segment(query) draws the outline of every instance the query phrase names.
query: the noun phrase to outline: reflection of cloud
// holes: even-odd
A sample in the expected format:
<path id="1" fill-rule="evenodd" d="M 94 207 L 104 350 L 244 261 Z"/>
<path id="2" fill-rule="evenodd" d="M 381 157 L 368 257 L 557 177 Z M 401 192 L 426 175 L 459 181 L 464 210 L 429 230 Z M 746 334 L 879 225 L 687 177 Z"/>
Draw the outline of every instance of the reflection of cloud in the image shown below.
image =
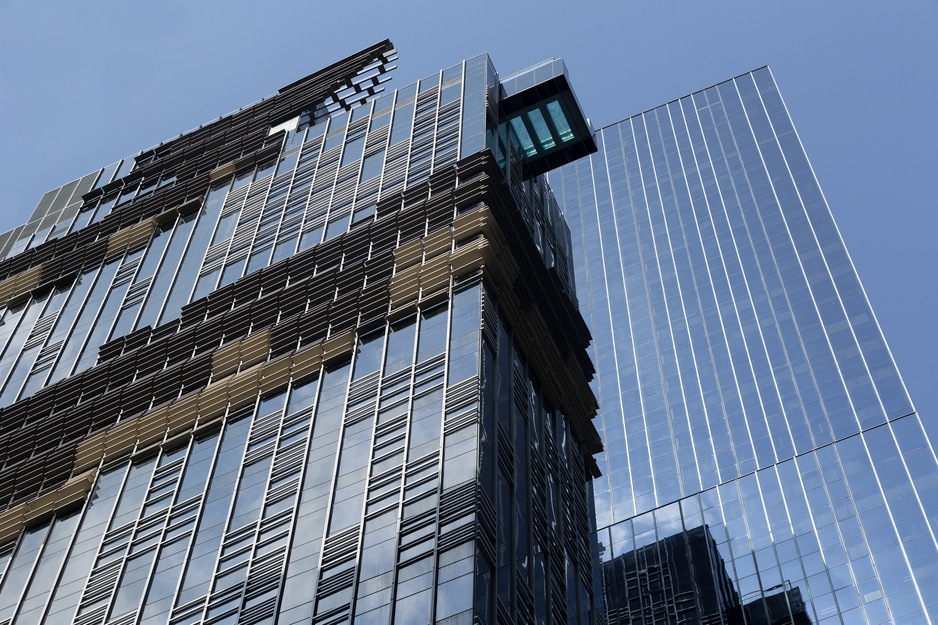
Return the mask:
<path id="1" fill-rule="evenodd" d="M 747 596 L 745 605 L 735 588 L 724 561 L 707 526 L 704 525 L 663 538 L 658 541 L 624 553 L 602 564 L 602 573 L 604 580 L 606 618 L 609 625 L 626 624 L 634 622 L 723 624 L 730 625 L 810 625 L 800 590 L 787 584 Z"/>

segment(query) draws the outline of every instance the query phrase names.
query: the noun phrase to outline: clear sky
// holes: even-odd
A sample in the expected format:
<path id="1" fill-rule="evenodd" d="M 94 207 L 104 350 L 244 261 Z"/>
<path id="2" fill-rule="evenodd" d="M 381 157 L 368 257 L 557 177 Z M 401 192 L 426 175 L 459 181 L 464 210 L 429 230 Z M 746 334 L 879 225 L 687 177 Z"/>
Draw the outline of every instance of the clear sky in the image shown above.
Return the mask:
<path id="1" fill-rule="evenodd" d="M 512 1 L 259 2 L 191 0 L 135 1 L 0 0 L 0 233 L 25 222 L 43 192 L 275 92 L 280 87 L 379 40 L 391 38 L 401 55 L 392 85 L 403 86 L 462 59 L 486 50 L 504 76 L 548 57 L 564 56 L 581 104 L 597 128 L 768 63 L 772 69 L 913 400 L 927 421 L 938 417 L 938 391 L 932 355 L 938 350 L 938 202 L 935 191 L 938 181 L 938 4 L 937 0 L 825 2 L 690 2 Z"/>

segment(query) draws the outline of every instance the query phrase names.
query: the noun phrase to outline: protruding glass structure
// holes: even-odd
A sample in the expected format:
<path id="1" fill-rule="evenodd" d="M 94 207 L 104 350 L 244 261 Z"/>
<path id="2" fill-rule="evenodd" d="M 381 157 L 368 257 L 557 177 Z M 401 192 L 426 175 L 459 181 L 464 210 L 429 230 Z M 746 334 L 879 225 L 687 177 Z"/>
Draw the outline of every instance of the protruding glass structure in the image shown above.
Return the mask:
<path id="1" fill-rule="evenodd" d="M 611 125 L 596 133 L 599 152 L 549 175 L 572 232 L 579 302 L 593 333 L 594 388 L 601 404 L 601 430 L 606 450 L 598 461 L 604 476 L 593 482 L 608 623 L 936 623 L 936 455 L 918 414 L 914 411 L 769 69 L 763 68 Z"/>

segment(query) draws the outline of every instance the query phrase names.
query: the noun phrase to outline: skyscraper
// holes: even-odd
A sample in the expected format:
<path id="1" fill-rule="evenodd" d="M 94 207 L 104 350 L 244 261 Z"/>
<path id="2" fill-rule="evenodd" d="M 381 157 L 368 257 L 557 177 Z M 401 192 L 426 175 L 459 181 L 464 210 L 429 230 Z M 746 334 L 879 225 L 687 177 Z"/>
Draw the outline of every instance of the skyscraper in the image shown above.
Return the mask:
<path id="1" fill-rule="evenodd" d="M 396 623 L 592 622 L 599 611 L 593 600 L 589 486 L 600 441 L 592 422 L 597 406 L 589 386 L 588 332 L 573 300 L 569 232 L 541 173 L 596 149 L 559 60 L 501 80 L 484 54 L 389 94 L 380 93 L 396 53 L 387 40 L 281 89 L 277 94 L 46 194 L 28 224 L 6 235 L 0 271 L 0 405 L 0 623 Z M 539 144 L 507 143 L 514 127 L 531 127 Z"/>
<path id="2" fill-rule="evenodd" d="M 595 136 L 600 150 L 549 175 L 572 232 L 579 302 L 593 334 L 591 354 L 597 368 L 594 388 L 601 405 L 601 430 L 606 450 L 598 460 L 603 476 L 593 482 L 608 622 L 741 622 L 743 604 L 747 623 L 936 623 L 938 556 L 934 534 L 938 504 L 934 450 L 913 408 L 769 69 L 762 68 L 603 128 Z M 702 597 L 730 588 L 736 596 L 715 618 L 707 602 L 682 603 L 662 591 L 662 574 L 648 575 L 648 566 L 660 567 Z M 694 549 L 704 532 L 713 539 L 716 549 Z"/>
<path id="3" fill-rule="evenodd" d="M 933 621 L 935 455 L 902 385 L 770 73 L 764 68 L 592 133 L 559 59 L 502 78 L 483 54 L 384 95 L 395 52 L 387 40 L 281 89 L 277 94 L 48 192 L 25 225 L 0 238 L 0 623 L 591 623 L 864 623 Z"/>

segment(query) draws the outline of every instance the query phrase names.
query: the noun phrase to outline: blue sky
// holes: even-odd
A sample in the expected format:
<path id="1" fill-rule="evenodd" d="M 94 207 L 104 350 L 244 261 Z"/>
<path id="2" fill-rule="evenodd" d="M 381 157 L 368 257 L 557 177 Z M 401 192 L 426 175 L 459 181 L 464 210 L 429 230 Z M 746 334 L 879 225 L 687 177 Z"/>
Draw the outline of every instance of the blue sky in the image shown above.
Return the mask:
<path id="1" fill-rule="evenodd" d="M 0 233 L 26 220 L 43 192 L 251 102 L 366 45 L 390 37 L 401 55 L 392 85 L 402 86 L 462 59 L 487 50 L 504 75 L 549 57 L 564 56 L 580 101 L 596 128 L 769 63 L 917 408 L 930 422 L 938 410 L 938 397 L 932 357 L 938 347 L 935 313 L 938 308 L 938 201 L 935 194 L 938 84 L 938 2 L 922 0 L 890 3 L 858 2 L 571 2 L 319 2 L 110 1 L 86 2 L 0 0 Z"/>

